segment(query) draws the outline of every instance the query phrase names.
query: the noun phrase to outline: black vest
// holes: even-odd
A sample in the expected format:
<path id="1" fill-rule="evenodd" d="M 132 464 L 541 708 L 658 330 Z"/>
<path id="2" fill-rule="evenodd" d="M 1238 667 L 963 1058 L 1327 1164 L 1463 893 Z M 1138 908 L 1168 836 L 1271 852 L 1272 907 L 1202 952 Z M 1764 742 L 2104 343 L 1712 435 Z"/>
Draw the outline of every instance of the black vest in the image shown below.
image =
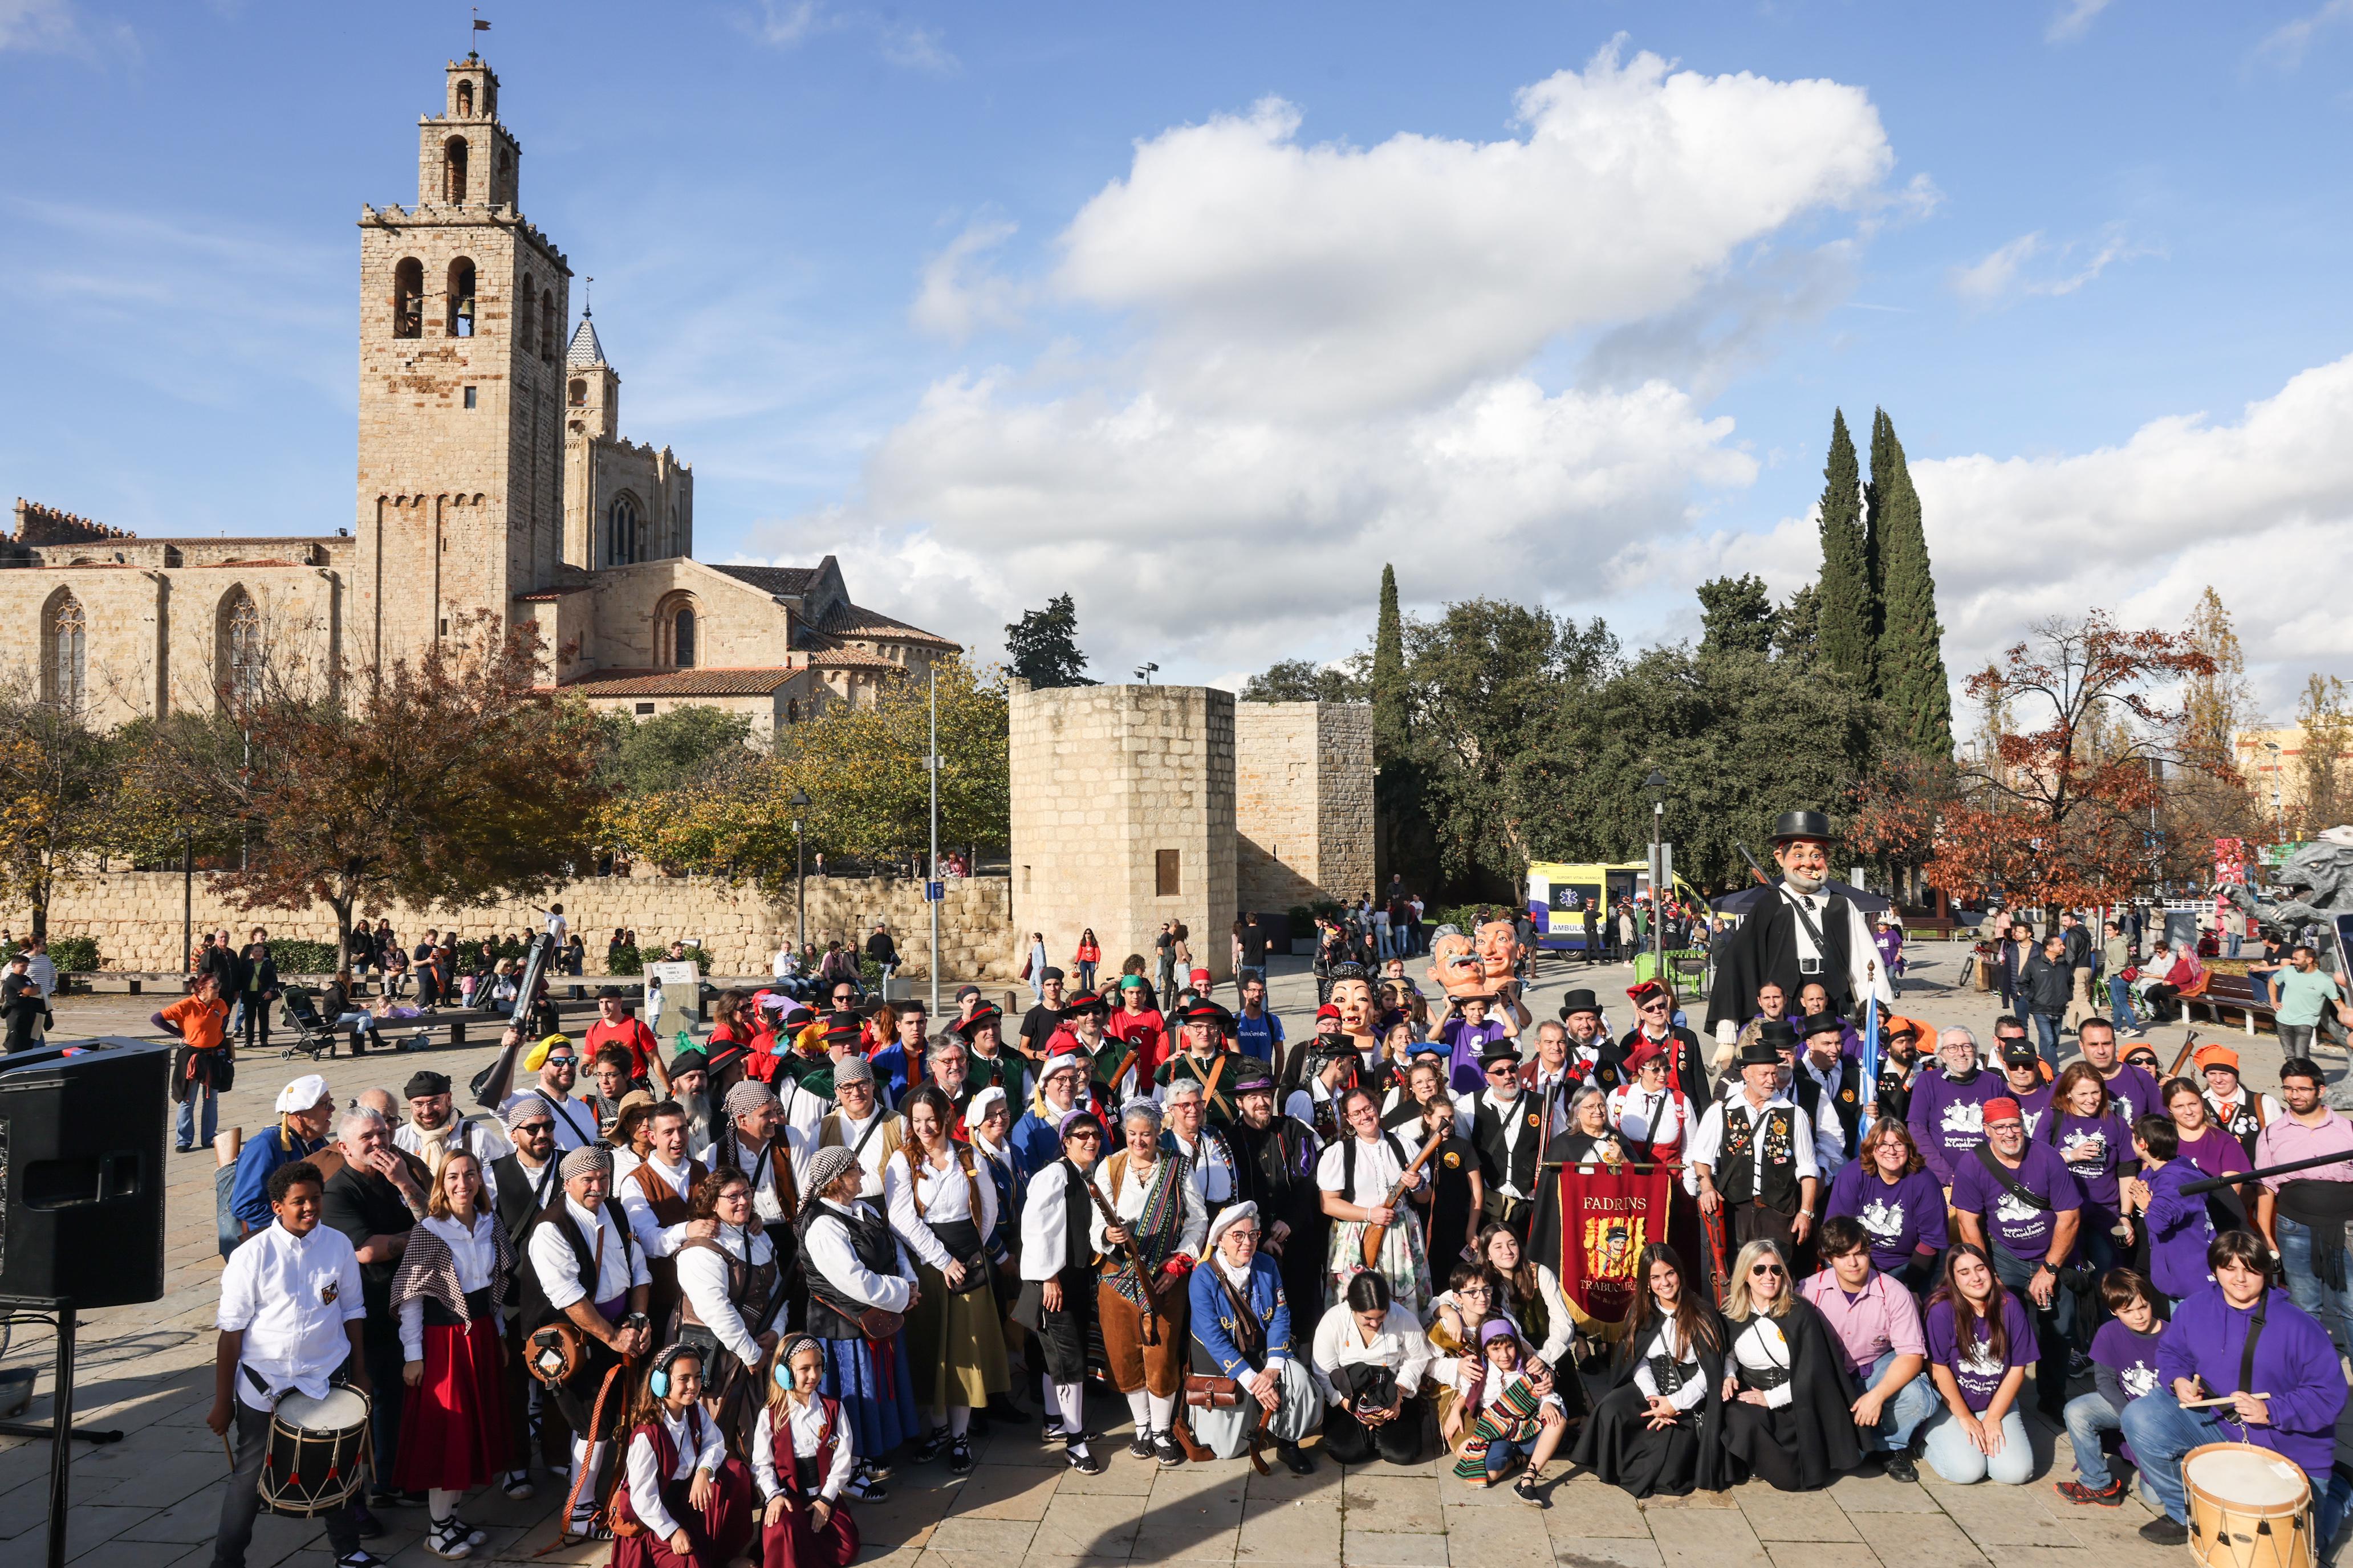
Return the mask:
<path id="1" fill-rule="evenodd" d="M 1841 1151 L 1851 1159 L 1859 1152 L 1862 1116 L 1860 1062 L 1841 1055 L 1837 1068 L 1835 1098 L 1828 1114 L 1839 1128 Z M 1805 1055 L 1801 1052 L 1792 1076 L 1797 1101 L 1818 1130 L 1824 1124 L 1825 1113 L 1820 1104 L 1822 1086 L 1807 1067 Z"/>
<path id="2" fill-rule="evenodd" d="M 588 1305 L 598 1307 L 600 1281 L 594 1240 L 584 1237 L 570 1213 L 564 1198 L 560 1197 L 540 1214 L 531 1228 L 554 1227 L 571 1248 Z M 536 1268 L 523 1249 L 518 1248 L 517 1269 L 521 1283 L 522 1325 L 526 1333 L 557 1321 L 569 1321 L 566 1310 L 549 1304 Z M 630 1278 L 634 1280 L 636 1247 L 631 1232 L 616 1209 L 606 1207 L 597 1212 L 609 1218 L 619 1238 Z"/>
<path id="3" fill-rule="evenodd" d="M 1082 1190 L 1089 1178 L 1066 1158 L 1057 1162 L 1064 1167 L 1066 1177 L 1063 1193 L 1064 1259 L 1061 1273 L 1090 1270 L 1094 1257 L 1092 1235 L 1092 1202 Z"/>
<path id="4" fill-rule="evenodd" d="M 897 1240 L 887 1221 L 870 1210 L 856 1214 L 846 1213 L 826 1202 L 815 1205 L 800 1227 L 801 1251 L 806 1259 L 808 1227 L 825 1217 L 841 1224 L 848 1232 L 856 1258 L 870 1273 L 887 1278 L 898 1276 Z M 861 1305 L 823 1281 L 820 1270 L 812 1264 L 806 1267 L 810 1291 L 806 1331 L 829 1341 L 864 1338 L 855 1318 L 840 1310 Z"/>
<path id="5" fill-rule="evenodd" d="M 1519 1123 L 1516 1144 L 1507 1148 L 1504 1119 L 1482 1092 L 1474 1112 L 1472 1141 L 1479 1155 L 1482 1180 L 1491 1192 L 1508 1183 L 1523 1194 L 1532 1196 L 1535 1190 L 1535 1174 L 1544 1142 L 1542 1102 L 1537 1096 L 1524 1089 L 1511 1106 L 1509 1113 Z"/>
<path id="6" fill-rule="evenodd" d="M 1766 1206 L 1786 1215 L 1797 1212 L 1799 1183 L 1795 1155 L 1796 1110 L 1787 1104 L 1768 1107 L 1760 1121 L 1751 1124 L 1751 1110 L 1745 1098 L 1736 1097 L 1724 1106 L 1724 1139 L 1714 1167 L 1714 1183 L 1725 1201 L 1737 1205 L 1760 1198 Z M 1755 1139 L 1766 1142 L 1760 1186 L 1754 1155 Z"/>

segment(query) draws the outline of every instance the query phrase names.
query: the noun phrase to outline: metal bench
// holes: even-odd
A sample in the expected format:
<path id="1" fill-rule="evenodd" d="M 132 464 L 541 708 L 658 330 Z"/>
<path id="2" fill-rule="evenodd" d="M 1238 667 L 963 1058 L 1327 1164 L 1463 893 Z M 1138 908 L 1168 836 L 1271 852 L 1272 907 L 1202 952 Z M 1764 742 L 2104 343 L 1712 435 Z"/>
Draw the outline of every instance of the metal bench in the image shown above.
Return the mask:
<path id="1" fill-rule="evenodd" d="M 2207 1008 L 2216 1025 L 2227 1024 L 2226 1013 L 2236 1012 L 2242 1016 L 2244 1033 L 2256 1036 L 2258 1019 L 2275 1022 L 2275 1005 L 2258 998 L 2250 977 L 2217 970 L 2210 972 L 2207 985 L 2199 994 L 2179 998 L 2185 1017 L 2196 1017 L 2193 1008 Z"/>

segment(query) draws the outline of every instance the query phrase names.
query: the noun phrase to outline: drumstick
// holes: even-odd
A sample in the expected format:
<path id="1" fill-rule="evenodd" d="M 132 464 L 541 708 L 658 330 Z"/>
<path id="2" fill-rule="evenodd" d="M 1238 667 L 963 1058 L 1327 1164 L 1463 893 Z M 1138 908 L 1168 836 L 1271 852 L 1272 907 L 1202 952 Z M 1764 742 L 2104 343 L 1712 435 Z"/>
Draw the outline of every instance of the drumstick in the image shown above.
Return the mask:
<path id="1" fill-rule="evenodd" d="M 236 1468 L 236 1460 L 226 1433 L 217 1434 L 223 1446 L 225 1456 L 228 1461 L 233 1473 Z"/>
<path id="2" fill-rule="evenodd" d="M 2184 1409 L 2206 1408 L 2233 1403 L 2239 1395 L 2233 1394 L 2190 1401 L 2180 1401 L 2180 1407 Z M 2248 1396 L 2260 1401 L 2266 1401 L 2273 1396 L 2267 1393 L 2258 1393 Z"/>

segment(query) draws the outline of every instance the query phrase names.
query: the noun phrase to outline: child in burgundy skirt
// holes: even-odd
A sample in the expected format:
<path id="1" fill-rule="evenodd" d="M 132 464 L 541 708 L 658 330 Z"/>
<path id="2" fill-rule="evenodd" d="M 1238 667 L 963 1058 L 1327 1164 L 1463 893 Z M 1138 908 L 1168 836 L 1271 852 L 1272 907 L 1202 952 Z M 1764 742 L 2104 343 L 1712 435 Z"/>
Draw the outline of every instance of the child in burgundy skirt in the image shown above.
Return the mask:
<path id="1" fill-rule="evenodd" d="M 763 1500 L 762 1568 L 848 1568 L 860 1548 L 860 1531 L 839 1498 L 856 1468 L 849 1425 L 841 1418 L 840 1402 L 819 1393 L 825 1359 L 819 1341 L 802 1334 L 785 1342 L 772 1361 L 768 1399 L 755 1421 L 751 1460 Z"/>
<path id="2" fill-rule="evenodd" d="M 751 1542 L 750 1478 L 742 1463 L 727 1456 L 724 1433 L 702 1407 L 702 1353 L 691 1345 L 672 1344 L 656 1356 L 634 1410 L 625 1449 L 623 1482 L 612 1496 L 611 1517 L 616 1537 L 610 1568 L 713 1568 L 731 1563 Z"/>
<path id="3" fill-rule="evenodd" d="M 501 1475 L 512 1451 L 502 1367 L 505 1350 L 501 1311 L 512 1258 L 503 1228 L 482 1200 L 482 1173 L 475 1154 L 452 1146 L 436 1167 L 426 1218 L 413 1228 L 390 1295 L 404 1347 L 406 1393 L 396 1465 L 396 1484 L 405 1490 L 429 1492 L 428 1550 L 444 1558 L 464 1558 L 488 1536 L 457 1518 L 457 1505 L 466 1492 Z"/>

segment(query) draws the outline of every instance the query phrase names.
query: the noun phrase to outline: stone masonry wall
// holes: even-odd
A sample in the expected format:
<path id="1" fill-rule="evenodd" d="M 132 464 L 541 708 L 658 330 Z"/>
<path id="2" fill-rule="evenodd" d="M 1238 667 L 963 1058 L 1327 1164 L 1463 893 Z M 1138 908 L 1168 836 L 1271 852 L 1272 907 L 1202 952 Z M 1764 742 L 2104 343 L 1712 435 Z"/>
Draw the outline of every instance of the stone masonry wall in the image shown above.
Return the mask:
<path id="1" fill-rule="evenodd" d="M 551 893 L 588 944 L 588 968 L 597 969 L 614 927 L 634 930 L 643 946 L 700 937 L 708 973 L 767 974 L 777 942 L 796 931 L 796 902 L 790 884 L 772 892 L 696 878 L 583 878 Z M 104 969 L 171 973 L 181 968 L 183 880 L 177 873 L 118 872 L 89 876 L 60 886 L 51 901 L 51 934 L 96 936 Z M 828 937 L 864 941 L 877 918 L 888 921 L 911 978 L 928 978 L 928 919 L 919 882 L 881 879 L 811 879 L 807 885 L 807 933 L 821 950 Z M 1005 879 L 951 879 L 941 911 L 943 977 L 958 982 L 1010 979 L 1018 967 Z M 195 884 L 194 930 L 227 928 L 239 935 L 258 923 L 278 937 L 333 942 L 333 913 L 322 905 L 304 911 L 233 910 L 200 873 Z M 411 947 L 427 927 L 480 935 L 540 928 L 543 918 L 519 901 L 476 909 L 370 908 L 368 915 L 391 919 L 395 932 Z M 30 924 L 23 904 L 9 904 L 0 921 L 19 932 Z"/>
<path id="2" fill-rule="evenodd" d="M 1236 809 L 1238 889 L 1241 908 L 1273 912 L 1320 900 L 1359 897 L 1374 886 L 1370 708 L 1364 705 L 1313 702 L 1236 703 Z"/>

